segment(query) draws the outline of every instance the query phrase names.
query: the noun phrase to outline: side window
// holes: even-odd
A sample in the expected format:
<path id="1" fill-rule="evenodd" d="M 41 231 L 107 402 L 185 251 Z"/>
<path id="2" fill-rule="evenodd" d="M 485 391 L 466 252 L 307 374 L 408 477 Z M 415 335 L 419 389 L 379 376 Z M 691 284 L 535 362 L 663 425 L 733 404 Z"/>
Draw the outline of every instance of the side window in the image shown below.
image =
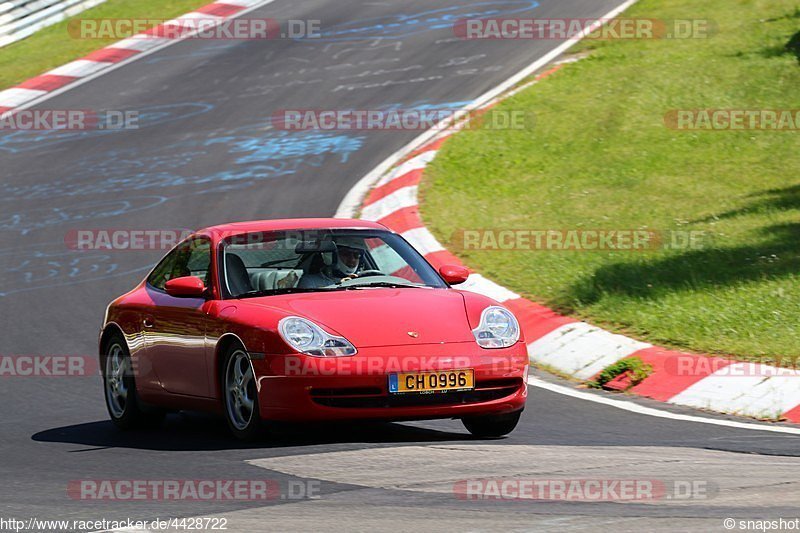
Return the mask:
<path id="1" fill-rule="evenodd" d="M 184 274 L 198 277 L 203 279 L 206 287 L 210 287 L 210 263 L 211 259 L 210 242 L 207 238 L 200 238 L 194 240 L 189 254 L 186 267 L 183 271 L 189 274 Z"/>
<path id="2" fill-rule="evenodd" d="M 163 290 L 167 281 L 175 278 L 189 276 L 197 276 L 204 280 L 206 286 L 210 286 L 210 242 L 207 238 L 201 237 L 183 243 L 164 258 L 148 278 L 148 283 L 154 287 Z"/>
<path id="3" fill-rule="evenodd" d="M 165 283 L 169 278 L 176 255 L 176 251 L 173 251 L 164 258 L 151 273 L 147 280 L 147 283 L 157 289 L 164 290 Z"/>

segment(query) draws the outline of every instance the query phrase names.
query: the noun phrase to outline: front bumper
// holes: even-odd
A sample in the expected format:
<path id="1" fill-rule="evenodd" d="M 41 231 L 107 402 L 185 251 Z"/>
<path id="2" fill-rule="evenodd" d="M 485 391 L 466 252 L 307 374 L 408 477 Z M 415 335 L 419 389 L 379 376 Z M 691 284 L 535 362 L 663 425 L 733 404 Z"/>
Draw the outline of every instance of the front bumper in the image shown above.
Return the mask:
<path id="1" fill-rule="evenodd" d="M 447 418 L 510 413 L 524 408 L 527 392 L 528 355 L 523 341 L 505 349 L 491 350 L 482 349 L 473 342 L 373 348 L 362 348 L 354 357 L 320 358 L 301 355 L 285 356 L 270 356 L 253 362 L 259 390 L 259 403 L 262 418 L 267 420 L 300 421 L 342 420 L 351 419 L 408 420 Z M 469 368 L 474 369 L 475 389 L 467 391 L 393 394 L 388 393 L 388 375 L 393 372 L 459 370 Z"/>

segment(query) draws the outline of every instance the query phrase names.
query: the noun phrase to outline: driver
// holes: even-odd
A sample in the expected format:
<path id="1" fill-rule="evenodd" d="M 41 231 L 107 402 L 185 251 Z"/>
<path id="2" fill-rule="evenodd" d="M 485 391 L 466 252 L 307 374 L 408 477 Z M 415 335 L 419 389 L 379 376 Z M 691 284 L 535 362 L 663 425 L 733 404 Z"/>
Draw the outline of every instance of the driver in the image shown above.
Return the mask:
<path id="1" fill-rule="evenodd" d="M 331 262 L 317 273 L 308 273 L 301 278 L 298 287 L 303 288 L 310 288 L 327 287 L 335 284 L 348 277 L 356 277 L 361 266 L 363 257 L 366 250 L 363 239 L 351 237 L 340 237 L 335 240 L 336 248 Z"/>

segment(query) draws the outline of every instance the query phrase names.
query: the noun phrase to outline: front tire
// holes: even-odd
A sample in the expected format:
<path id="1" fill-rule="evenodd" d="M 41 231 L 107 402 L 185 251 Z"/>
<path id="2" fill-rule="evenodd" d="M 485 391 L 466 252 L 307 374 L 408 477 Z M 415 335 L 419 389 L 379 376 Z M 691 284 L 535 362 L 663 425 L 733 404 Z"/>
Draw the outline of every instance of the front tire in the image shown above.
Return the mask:
<path id="1" fill-rule="evenodd" d="M 253 368 L 248 355 L 244 348 L 238 345 L 233 345 L 225 355 L 222 377 L 222 391 L 225 417 L 231 431 L 236 438 L 245 441 L 255 440 L 259 436 L 261 429 L 261 420 L 259 407 L 258 394 Z"/>
<path id="2" fill-rule="evenodd" d="M 492 415 L 463 418 L 462 422 L 468 431 L 473 435 L 477 437 L 488 438 L 499 438 L 512 432 L 518 424 L 522 410 L 512 413 L 501 415 Z"/>
<path id="3" fill-rule="evenodd" d="M 112 422 L 120 429 L 127 430 L 142 427 L 153 427 L 159 425 L 163 420 L 165 414 L 162 410 L 144 407 L 138 397 L 135 383 L 130 354 L 123 338 L 118 334 L 113 334 L 105 344 L 103 373 L 104 393 L 107 409 Z"/>

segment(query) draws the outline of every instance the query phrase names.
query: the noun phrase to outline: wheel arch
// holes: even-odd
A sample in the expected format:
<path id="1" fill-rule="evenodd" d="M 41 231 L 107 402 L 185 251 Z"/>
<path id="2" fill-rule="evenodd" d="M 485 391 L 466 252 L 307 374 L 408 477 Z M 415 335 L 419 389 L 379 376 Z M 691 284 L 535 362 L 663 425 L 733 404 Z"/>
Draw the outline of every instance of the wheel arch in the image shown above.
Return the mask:
<path id="1" fill-rule="evenodd" d="M 106 344 L 113 335 L 117 334 L 125 344 L 126 348 L 130 354 L 130 348 L 127 342 L 127 338 L 121 327 L 115 322 L 108 322 L 103 328 L 98 345 L 98 353 L 101 371 L 104 371 L 105 359 L 106 354 L 105 352 Z"/>
<path id="2" fill-rule="evenodd" d="M 242 347 L 247 352 L 247 347 L 243 340 L 235 333 L 229 332 L 222 335 L 218 340 L 215 349 L 213 373 L 213 381 L 217 398 L 223 402 L 222 387 L 221 381 L 224 371 L 224 355 L 231 346 L 238 345 Z"/>

